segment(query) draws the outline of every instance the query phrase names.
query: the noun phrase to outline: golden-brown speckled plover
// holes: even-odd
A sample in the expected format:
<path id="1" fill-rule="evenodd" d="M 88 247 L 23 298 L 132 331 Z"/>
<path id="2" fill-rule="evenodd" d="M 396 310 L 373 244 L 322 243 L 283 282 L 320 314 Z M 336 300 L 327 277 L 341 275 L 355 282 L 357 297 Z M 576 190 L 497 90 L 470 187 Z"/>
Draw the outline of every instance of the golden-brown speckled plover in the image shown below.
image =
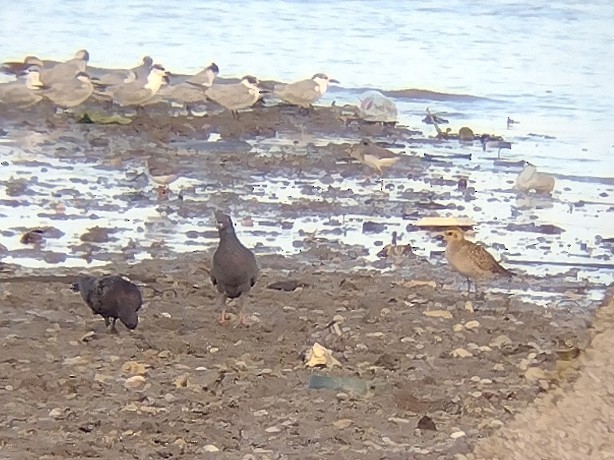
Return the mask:
<path id="1" fill-rule="evenodd" d="M 477 296 L 477 281 L 502 276 L 510 277 L 514 275 L 499 264 L 489 252 L 482 246 L 465 239 L 462 230 L 458 228 L 451 228 L 440 234 L 447 243 L 445 252 L 447 261 L 454 270 L 467 278 L 468 288 L 468 293 L 470 289 L 470 278 L 474 281 L 475 288 Z"/>

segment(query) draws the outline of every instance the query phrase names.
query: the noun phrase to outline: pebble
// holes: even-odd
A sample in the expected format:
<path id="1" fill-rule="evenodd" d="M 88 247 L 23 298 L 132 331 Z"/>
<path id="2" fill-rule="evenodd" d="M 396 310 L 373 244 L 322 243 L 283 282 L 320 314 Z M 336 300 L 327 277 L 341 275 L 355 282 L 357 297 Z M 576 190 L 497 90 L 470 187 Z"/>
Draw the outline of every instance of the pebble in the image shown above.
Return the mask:
<path id="1" fill-rule="evenodd" d="M 512 343 L 511 339 L 507 336 L 503 334 L 501 334 L 493 339 L 490 343 L 491 348 L 492 347 L 497 347 L 499 348 L 505 345 L 511 344 Z"/>
<path id="2" fill-rule="evenodd" d="M 49 416 L 55 418 L 57 418 L 62 415 L 62 410 L 59 408 L 54 408 L 49 412 Z"/>
<path id="3" fill-rule="evenodd" d="M 144 375 L 146 372 L 145 366 L 135 361 L 126 361 L 122 366 L 122 371 L 126 373 L 138 375 Z"/>
<path id="4" fill-rule="evenodd" d="M 530 382 L 536 382 L 540 380 L 547 380 L 548 377 L 546 373 L 543 369 L 536 367 L 530 367 L 525 371 L 524 375 L 526 380 Z"/>
<path id="5" fill-rule="evenodd" d="M 146 381 L 144 377 L 140 375 L 136 375 L 127 379 L 126 380 L 124 386 L 128 388 L 137 388 L 145 384 L 145 380 Z"/>
<path id="6" fill-rule="evenodd" d="M 466 301 L 465 304 L 465 310 L 473 313 L 474 311 L 473 303 L 470 301 Z"/>
<path id="7" fill-rule="evenodd" d="M 450 353 L 452 357 L 463 358 L 471 357 L 474 355 L 473 354 L 465 349 L 461 348 L 457 348 Z"/>
<path id="8" fill-rule="evenodd" d="M 281 428 L 280 428 L 277 426 L 273 426 L 266 428 L 264 431 L 267 433 L 276 433 L 281 432 Z"/>
<path id="9" fill-rule="evenodd" d="M 472 376 L 470 379 L 470 381 L 475 382 L 480 382 L 481 378 L 478 376 Z"/>
<path id="10" fill-rule="evenodd" d="M 83 365 L 88 364 L 88 360 L 87 360 L 80 356 L 76 356 L 76 357 L 64 359 L 63 364 L 66 365 Z"/>
<path id="11" fill-rule="evenodd" d="M 341 401 L 343 400 L 347 400 L 349 397 L 350 396 L 346 393 L 341 392 L 336 394 L 336 398 Z"/>
<path id="12" fill-rule="evenodd" d="M 266 416 L 268 415 L 268 411 L 264 409 L 260 410 L 253 412 L 253 416 L 255 417 L 259 417 Z"/>
<path id="13" fill-rule="evenodd" d="M 473 320 L 471 321 L 467 321 L 469 322 L 465 323 L 464 327 L 469 330 L 474 329 L 480 326 L 480 324 L 477 320 Z"/>
<path id="14" fill-rule="evenodd" d="M 450 435 L 451 438 L 456 439 L 462 437 L 466 435 L 466 433 L 462 431 L 456 431 Z"/>
<path id="15" fill-rule="evenodd" d="M 337 428 L 340 429 L 344 429 L 352 425 L 353 421 L 354 420 L 348 419 L 341 419 L 336 421 L 332 424 Z"/>
<path id="16" fill-rule="evenodd" d="M 382 332 L 371 332 L 364 335 L 367 337 L 374 337 L 376 338 L 383 337 L 386 335 Z"/>
<path id="17" fill-rule="evenodd" d="M 458 323 L 454 325 L 452 329 L 453 329 L 454 332 L 462 332 L 464 330 L 464 326 L 462 324 Z"/>
<path id="18" fill-rule="evenodd" d="M 174 382 L 174 383 L 177 388 L 184 388 L 188 386 L 188 383 L 190 375 L 191 374 L 185 373 L 176 378 Z"/>
<path id="19" fill-rule="evenodd" d="M 207 452 L 212 453 L 221 451 L 220 450 L 220 449 L 214 445 L 210 444 L 207 444 L 209 445 L 206 445 L 201 449 L 203 452 Z"/>
<path id="20" fill-rule="evenodd" d="M 409 424 L 410 421 L 408 419 L 397 417 L 392 417 L 388 418 L 388 421 L 399 424 Z"/>
<path id="21" fill-rule="evenodd" d="M 219 348 L 217 347 L 212 347 L 209 349 L 209 353 L 213 354 L 218 352 L 219 350 Z"/>
<path id="22" fill-rule="evenodd" d="M 428 310 L 423 312 L 424 315 L 430 317 L 448 319 L 452 319 L 452 315 L 449 311 L 445 310 Z"/>

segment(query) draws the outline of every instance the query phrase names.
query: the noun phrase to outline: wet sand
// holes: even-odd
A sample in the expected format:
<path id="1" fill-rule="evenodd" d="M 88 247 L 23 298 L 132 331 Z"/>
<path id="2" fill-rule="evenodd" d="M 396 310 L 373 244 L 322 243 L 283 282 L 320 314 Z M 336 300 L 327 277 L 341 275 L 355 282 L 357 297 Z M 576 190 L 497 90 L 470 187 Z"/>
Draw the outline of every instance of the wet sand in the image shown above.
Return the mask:
<path id="1" fill-rule="evenodd" d="M 56 261 L 56 269 L 33 269 L 5 264 L 0 275 L 1 322 L 0 403 L 4 414 L 0 453 L 11 458 L 390 458 L 450 458 L 473 451 L 474 446 L 522 413 L 539 394 L 549 394 L 569 379 L 587 343 L 595 305 L 587 293 L 604 287 L 563 275 L 524 276 L 487 285 L 483 300 L 464 294 L 464 280 L 449 270 L 438 255 L 427 258 L 415 255 L 369 262 L 364 258 L 370 249 L 308 234 L 293 243 L 300 253 L 284 256 L 267 247 L 255 247 L 262 273 L 249 301 L 255 324 L 247 328 L 218 325 L 208 268 L 216 235 L 210 218 L 213 208 L 234 206 L 254 216 L 266 209 L 266 203 L 241 200 L 241 182 L 256 175 L 266 181 L 268 170 L 289 177 L 307 172 L 337 170 L 345 177 L 362 176 L 376 184 L 366 167 L 350 161 L 343 144 L 365 136 L 387 138 L 391 144 L 402 138 L 426 146 L 434 141 L 403 128 L 357 123 L 341 108 L 321 108 L 307 118 L 286 107 L 244 113 L 238 121 L 225 114 L 189 119 L 156 116 L 155 109 L 124 126 L 75 124 L 72 118 L 52 115 L 40 107 L 37 117 L 12 124 L 25 132 L 42 129 L 51 148 L 67 141 L 77 147 L 54 149 L 57 157 L 99 161 L 102 173 L 154 152 L 172 156 L 188 175 L 212 186 L 235 184 L 235 190 L 218 194 L 211 203 L 190 199 L 190 191 L 160 202 L 160 208 L 175 218 L 202 216 L 203 226 L 192 236 L 195 253 L 178 254 L 146 238 L 120 250 L 108 251 L 105 245 L 113 236 L 83 228 L 82 243 L 69 255 L 109 264 L 87 271 L 125 274 L 141 285 L 146 302 L 137 331 L 110 334 L 69 287 L 73 277 L 86 270 L 62 267 L 62 255 L 33 244 L 16 255 Z M 374 215 L 399 215 L 433 205 L 432 194 L 408 193 L 407 203 L 390 202 L 376 194 L 360 197 L 353 206 Z M 336 209 L 335 197 L 351 192 L 331 188 L 327 199 L 282 205 L 280 218 L 272 227 L 308 214 L 329 215 Z M 275 154 L 251 156 L 249 140 L 271 139 L 281 131 L 297 137 L 297 143 Z M 340 365 L 330 369 L 306 369 L 303 354 L 316 342 L 331 350 Z M 510 290 L 549 290 L 559 308 L 544 308 L 506 293 Z M 313 375 L 355 378 L 359 388 L 312 389 L 307 385 Z M 420 175 L 430 164 L 407 155 L 395 167 L 395 174 Z M 337 142 L 311 149 L 304 140 L 306 133 L 337 138 Z M 123 198 L 136 207 L 159 199 L 155 194 L 139 192 Z M 290 293 L 267 288 L 271 283 L 294 279 L 303 285 Z M 223 149 L 207 141 L 210 131 L 221 134 Z M 439 184 L 453 189 L 456 183 L 451 177 Z M 138 262 L 144 252 L 154 259 Z M 331 225 L 329 236 L 342 231 Z M 87 199 L 79 205 L 97 207 Z"/>

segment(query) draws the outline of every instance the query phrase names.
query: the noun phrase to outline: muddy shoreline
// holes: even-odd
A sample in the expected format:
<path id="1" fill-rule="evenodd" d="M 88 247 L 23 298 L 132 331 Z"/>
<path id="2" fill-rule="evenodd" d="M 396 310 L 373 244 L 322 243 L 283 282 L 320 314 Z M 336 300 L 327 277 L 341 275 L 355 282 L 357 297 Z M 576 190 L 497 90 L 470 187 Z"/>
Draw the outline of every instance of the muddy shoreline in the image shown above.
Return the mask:
<path id="1" fill-rule="evenodd" d="M 470 452 L 479 440 L 491 435 L 543 393 L 556 388 L 569 373 L 588 340 L 591 319 L 606 286 L 575 276 L 575 267 L 559 274 L 524 274 L 511 282 L 499 281 L 487 286 L 483 300 L 464 294 L 464 280 L 448 269 L 437 250 L 415 251 L 400 258 L 370 258 L 389 242 L 391 225 L 382 219 L 398 216 L 412 244 L 412 219 L 451 209 L 470 212 L 476 188 L 457 190 L 461 172 L 444 156 L 435 167 L 417 151 L 447 144 L 406 128 L 359 123 L 342 107 L 319 108 L 307 117 L 288 107 L 258 108 L 235 121 L 226 112 L 202 118 L 167 117 L 153 107 L 127 125 L 78 124 L 69 116 L 57 116 L 41 107 L 21 121 L 12 119 L 6 128 L 26 157 L 10 157 L 10 161 L 39 168 L 95 163 L 98 191 L 87 197 L 78 191 L 89 184 L 87 178 L 51 191 L 43 200 L 38 187 L 51 188 L 43 181 L 10 177 L 2 204 L 16 208 L 38 198 L 41 216 L 51 215 L 59 222 L 80 218 L 84 209 L 92 224 L 80 228 L 67 253 L 54 248 L 54 240 L 63 238 L 50 230 L 40 243 L 3 251 L 2 256 L 42 258 L 54 266 L 42 269 L 4 263 L 0 276 L 2 368 L 0 386 L 4 430 L 0 438 L 0 454 L 22 458 L 386 458 L 449 458 Z M 254 246 L 263 273 L 250 302 L 255 324 L 246 329 L 218 325 L 213 307 L 215 294 L 208 277 L 209 258 L 217 240 L 210 216 L 214 208 L 233 209 L 241 232 L 261 232 L 268 243 Z M 70 289 L 69 279 L 81 273 L 123 273 L 142 286 L 146 303 L 137 331 L 110 334 Z M 127 171 L 151 154 L 169 158 L 191 182 L 161 199 L 138 173 L 112 183 L 109 175 Z M 383 180 L 347 156 L 346 147 L 366 136 L 392 148 L 401 145 L 405 154 Z M 154 206 L 161 215 L 160 221 L 122 224 L 137 227 L 138 237 L 125 244 L 111 226 L 96 223 L 106 213 L 127 213 Z M 316 342 L 330 349 L 340 364 L 332 369 L 308 369 L 302 355 Z M 349 389 L 309 389 L 312 375 L 359 379 L 367 390 L 364 395 Z M 368 215 L 360 226 L 369 244 L 346 244 L 345 216 Z M 174 252 L 170 244 L 181 220 L 194 219 L 184 244 L 193 251 Z M 283 256 L 274 239 L 290 227 L 295 233 L 290 244 L 297 253 Z M 510 292 L 548 291 L 547 308 Z M 317 232 L 295 225 L 304 217 L 326 217 Z M 268 289 L 273 282 L 295 280 L 303 285 L 291 292 Z M 63 267 L 61 263 L 74 257 L 102 266 Z M 427 190 L 415 190 L 397 181 L 417 179 L 427 184 Z M 108 190 L 121 206 L 95 199 Z M 3 231 L 7 239 L 27 230 L 26 226 Z M 551 235 L 537 232 L 538 243 L 545 246 Z M 344 186 L 344 179 L 358 184 L 354 190 Z M 501 202 L 514 199 L 504 191 Z M 221 140 L 209 141 L 214 132 Z M 283 190 L 294 190 L 282 199 Z"/>

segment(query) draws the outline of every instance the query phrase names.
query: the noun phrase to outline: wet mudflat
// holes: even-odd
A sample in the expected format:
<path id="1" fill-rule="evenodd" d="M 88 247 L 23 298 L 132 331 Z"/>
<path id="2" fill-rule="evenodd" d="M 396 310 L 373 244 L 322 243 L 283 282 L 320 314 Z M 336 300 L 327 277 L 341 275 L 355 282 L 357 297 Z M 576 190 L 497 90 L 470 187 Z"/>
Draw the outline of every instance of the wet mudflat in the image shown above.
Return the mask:
<path id="1" fill-rule="evenodd" d="M 322 108 L 307 117 L 285 108 L 261 108 L 233 120 L 225 114 L 202 118 L 143 116 L 124 126 L 76 124 L 72 119 L 50 114 L 7 125 L 6 143 L 1 146 L 5 183 L 2 200 L 4 260 L 0 297 L 3 356 L 0 389 L 5 425 L 0 452 L 34 458 L 98 457 L 103 458 L 373 458 L 452 458 L 501 427 L 539 394 L 556 386 L 587 341 L 587 327 L 611 277 L 611 246 L 598 225 L 590 236 L 566 222 L 599 220 L 610 208 L 611 184 L 604 180 L 589 185 L 600 200 L 577 199 L 577 182 L 561 177 L 561 191 L 552 197 L 521 196 L 511 190 L 518 167 L 474 157 L 469 160 L 453 156 L 466 151 L 457 144 L 430 139 L 414 130 L 349 122 L 341 108 Z M 249 302 L 254 324 L 248 328 L 218 325 L 208 268 L 217 237 L 211 213 L 216 207 L 232 211 L 241 240 L 255 249 L 263 273 Z M 483 286 L 484 299 L 464 295 L 465 281 L 446 267 L 432 234 L 415 228 L 416 219 L 436 215 L 468 216 L 480 221 L 479 234 L 520 276 Z M 109 334 L 70 288 L 72 277 L 83 272 L 120 272 L 141 284 L 146 303 L 137 331 Z M 403 155 L 383 179 L 347 156 L 347 146 L 366 136 Z M 145 159 L 152 155 L 164 157 L 181 170 L 181 177 L 170 185 L 171 192 L 160 197 L 144 172 Z M 316 342 L 330 350 L 339 363 L 331 369 L 307 369 L 303 356 Z M 380 259 L 377 255 L 395 229 L 414 254 Z M 291 292 L 267 289 L 271 283 L 294 279 L 302 286 Z M 308 388 L 313 375 L 336 377 L 327 389 Z M 39 227 L 41 239 L 22 243 L 23 233 Z M 569 221 L 548 219 L 548 212 L 564 216 L 572 204 Z M 457 182 L 468 176 L 470 188 L 459 191 Z M 424 160 L 427 152 L 443 158 Z"/>

